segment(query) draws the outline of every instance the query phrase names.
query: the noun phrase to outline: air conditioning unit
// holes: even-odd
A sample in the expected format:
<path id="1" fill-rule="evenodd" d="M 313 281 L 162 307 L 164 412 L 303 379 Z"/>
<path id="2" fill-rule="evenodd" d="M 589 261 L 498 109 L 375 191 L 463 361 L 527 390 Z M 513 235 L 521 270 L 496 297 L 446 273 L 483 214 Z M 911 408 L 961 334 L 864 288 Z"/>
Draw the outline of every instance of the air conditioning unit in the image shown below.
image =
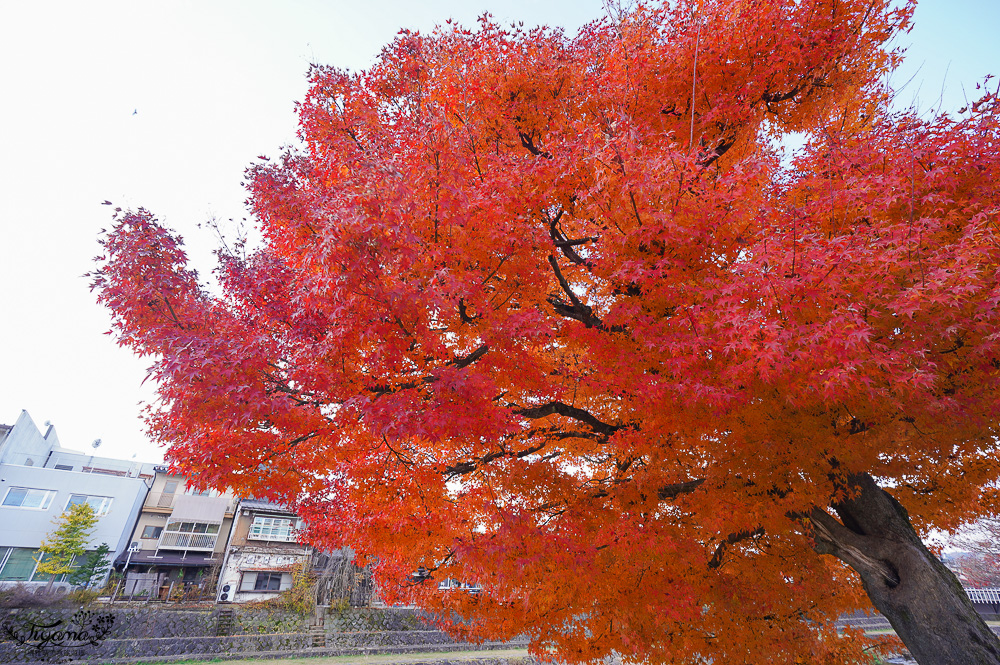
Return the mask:
<path id="1" fill-rule="evenodd" d="M 225 593 L 225 592 L 220 595 L 220 601 L 224 601 L 228 600 L 228 593 Z"/>
<path id="2" fill-rule="evenodd" d="M 128 549 L 129 552 L 136 553 L 140 551 L 140 545 L 139 541 L 133 541 Z"/>
<path id="3" fill-rule="evenodd" d="M 222 591 L 224 592 L 228 592 L 231 590 L 231 586 L 228 584 L 227 584 L 223 586 Z"/>

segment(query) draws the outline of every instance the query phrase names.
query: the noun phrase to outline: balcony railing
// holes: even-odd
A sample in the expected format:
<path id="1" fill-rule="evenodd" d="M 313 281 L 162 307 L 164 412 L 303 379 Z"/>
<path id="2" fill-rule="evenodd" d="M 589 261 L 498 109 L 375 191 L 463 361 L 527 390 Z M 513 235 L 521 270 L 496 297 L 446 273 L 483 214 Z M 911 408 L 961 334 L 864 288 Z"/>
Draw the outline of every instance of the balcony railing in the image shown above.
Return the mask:
<path id="1" fill-rule="evenodd" d="M 122 477 L 135 478 L 139 477 L 143 472 L 141 464 L 80 454 L 74 455 L 61 455 L 48 456 L 36 454 L 19 454 L 10 455 L 5 463 L 12 465 L 45 468 Z"/>
<path id="2" fill-rule="evenodd" d="M 190 533 L 164 532 L 161 536 L 158 546 L 159 549 L 191 549 L 214 550 L 216 543 L 218 534 L 204 534 Z"/>

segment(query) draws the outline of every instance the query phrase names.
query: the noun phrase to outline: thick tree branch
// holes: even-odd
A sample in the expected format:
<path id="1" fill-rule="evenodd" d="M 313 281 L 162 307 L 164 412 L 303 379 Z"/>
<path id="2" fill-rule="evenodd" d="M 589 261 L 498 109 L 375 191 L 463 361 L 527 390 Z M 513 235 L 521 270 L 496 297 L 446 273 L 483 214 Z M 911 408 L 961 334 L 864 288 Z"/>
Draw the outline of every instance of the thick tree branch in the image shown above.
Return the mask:
<path id="1" fill-rule="evenodd" d="M 588 425 L 595 432 L 609 436 L 621 429 L 622 425 L 613 425 L 603 422 L 587 411 L 558 401 L 554 401 L 540 406 L 517 410 L 515 413 L 530 419 L 544 418 L 553 415 L 560 415 L 574 419 Z"/>
<path id="2" fill-rule="evenodd" d="M 571 303 L 567 303 L 559 298 L 551 296 L 548 300 L 559 315 L 582 322 L 589 328 L 596 328 L 603 331 L 619 332 L 624 328 L 620 326 L 606 326 L 601 319 L 594 314 L 592 308 L 581 301 L 572 290 L 568 282 L 562 273 L 555 257 L 549 254 L 548 260 L 563 291 L 569 296 Z"/>
<path id="3" fill-rule="evenodd" d="M 457 476 L 472 472 L 482 465 L 487 464 L 499 458 L 508 457 L 516 459 L 520 459 L 537 452 L 544 448 L 546 444 L 544 441 L 536 445 L 515 453 L 508 451 L 499 451 L 493 452 L 473 460 L 460 462 L 449 466 L 444 469 L 444 473 L 447 475 L 449 480 Z"/>
<path id="4" fill-rule="evenodd" d="M 554 244 L 558 247 L 570 247 L 583 244 L 595 241 L 599 238 L 595 237 L 586 237 L 580 239 L 570 240 L 554 241 Z"/>
<path id="5" fill-rule="evenodd" d="M 706 481 L 702 478 L 670 485 L 659 488 L 658 493 L 659 500 L 665 500 L 674 499 L 683 494 L 691 493 Z"/>
<path id="6" fill-rule="evenodd" d="M 432 374 L 411 381 L 391 386 L 373 386 L 368 388 L 369 392 L 375 393 L 380 396 L 414 388 L 436 382 L 441 378 Z M 460 368 L 464 368 L 472 364 L 484 356 L 489 350 L 488 345 L 484 344 L 466 356 L 456 358 L 446 364 L 446 366 L 452 366 Z"/>
<path id="7" fill-rule="evenodd" d="M 581 312 L 585 312 L 587 317 L 592 317 L 592 311 L 590 307 L 583 304 L 572 290 L 568 282 L 560 270 L 558 263 L 554 256 L 549 255 L 548 260 L 563 290 L 569 297 L 575 309 Z"/>
<path id="8" fill-rule="evenodd" d="M 719 143 L 715 148 L 702 153 L 699 157 L 698 162 L 699 166 L 704 167 L 709 166 L 732 148 L 735 143 L 735 139 L 727 139 Z"/>
<path id="9" fill-rule="evenodd" d="M 475 320 L 481 318 L 481 315 L 469 315 L 467 307 L 464 301 L 464 299 L 460 299 L 458 305 L 459 316 L 463 322 L 471 324 L 475 322 Z"/>
<path id="10" fill-rule="evenodd" d="M 868 553 L 878 553 L 879 543 L 873 539 L 849 529 L 825 511 L 816 507 L 809 515 L 815 541 L 814 549 L 821 554 L 830 554 L 842 560 L 860 573 L 864 573 L 881 578 L 890 589 L 896 586 L 901 582 L 898 572 L 887 562 Z"/>
<path id="11" fill-rule="evenodd" d="M 468 355 L 461 358 L 457 358 L 448 364 L 461 368 L 467 367 L 481 358 L 489 351 L 488 345 L 483 344 Z"/>
<path id="12" fill-rule="evenodd" d="M 527 134 L 520 130 L 518 133 L 523 147 L 536 156 L 540 156 L 547 159 L 552 159 L 552 154 L 549 152 L 542 149 L 535 145 L 534 140 L 534 136 Z"/>
<path id="13" fill-rule="evenodd" d="M 559 248 L 562 252 L 569 260 L 578 265 L 588 265 L 587 261 L 576 252 L 573 248 L 574 246 L 597 240 L 597 237 L 572 240 L 565 237 L 558 226 L 559 221 L 565 213 L 565 210 L 560 210 L 553 219 L 549 220 L 549 234 L 555 246 Z"/>
<path id="14" fill-rule="evenodd" d="M 717 547 L 713 555 L 708 564 L 708 569 L 715 569 L 721 566 L 723 557 L 725 553 L 730 546 L 747 539 L 762 536 L 765 532 L 763 527 L 758 527 L 752 530 L 745 530 L 729 534 Z"/>

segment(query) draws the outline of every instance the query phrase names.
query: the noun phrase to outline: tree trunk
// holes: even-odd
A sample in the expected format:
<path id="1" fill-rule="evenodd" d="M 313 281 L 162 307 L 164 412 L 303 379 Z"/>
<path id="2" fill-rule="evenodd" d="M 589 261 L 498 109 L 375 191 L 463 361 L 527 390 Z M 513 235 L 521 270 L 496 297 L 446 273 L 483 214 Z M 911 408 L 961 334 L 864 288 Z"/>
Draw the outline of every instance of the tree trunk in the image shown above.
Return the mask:
<path id="1" fill-rule="evenodd" d="M 865 473 L 851 478 L 853 498 L 833 506 L 839 521 L 823 510 L 816 509 L 811 515 L 817 552 L 834 555 L 849 565 L 860 575 L 864 588 L 874 605 L 889 621 L 914 658 L 922 665 L 1000 665 L 1000 642 L 976 611 L 956 577 L 926 548 L 913 528 L 904 508 Z"/>

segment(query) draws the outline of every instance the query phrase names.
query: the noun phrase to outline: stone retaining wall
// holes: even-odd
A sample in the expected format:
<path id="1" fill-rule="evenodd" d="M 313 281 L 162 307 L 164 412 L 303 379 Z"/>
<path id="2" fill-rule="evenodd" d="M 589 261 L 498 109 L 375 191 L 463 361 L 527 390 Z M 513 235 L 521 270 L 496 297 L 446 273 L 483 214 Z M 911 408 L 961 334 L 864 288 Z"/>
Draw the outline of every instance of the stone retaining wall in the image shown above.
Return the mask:
<path id="1" fill-rule="evenodd" d="M 427 630 L 430 618 L 416 610 L 405 608 L 384 608 L 380 609 L 366 608 L 347 608 L 343 610 L 330 609 L 325 618 L 325 625 L 328 633 L 388 631 L 397 632 L 416 630 Z"/>
<path id="2" fill-rule="evenodd" d="M 85 610 L 94 615 L 109 615 L 114 618 L 107 638 L 197 637 L 217 635 L 221 615 L 232 612 L 233 627 L 228 631 L 232 634 L 287 633 L 308 632 L 310 623 L 307 619 L 295 614 L 229 606 L 198 610 L 178 610 L 155 607 L 138 607 L 128 608 L 95 606 Z M 9 620 L 31 621 L 35 623 L 69 619 L 79 611 L 71 609 L 2 609 L 0 613 L 0 625 Z"/>
<path id="3" fill-rule="evenodd" d="M 195 658 L 279 657 L 464 650 L 473 650 L 525 646 L 521 644 L 457 644 L 444 632 L 430 629 L 426 618 L 415 610 L 358 608 L 329 612 L 322 628 L 297 615 L 232 606 L 207 610 L 169 610 L 161 608 L 92 608 L 87 615 L 68 610 L 0 610 L 0 647 L 0 663 L 78 662 L 88 664 L 166 661 Z M 56 631 L 68 629 L 75 635 L 99 634 L 95 644 L 39 644 L 46 638 L 42 630 Z M 98 627 L 89 633 L 79 632 L 79 626 Z"/>

